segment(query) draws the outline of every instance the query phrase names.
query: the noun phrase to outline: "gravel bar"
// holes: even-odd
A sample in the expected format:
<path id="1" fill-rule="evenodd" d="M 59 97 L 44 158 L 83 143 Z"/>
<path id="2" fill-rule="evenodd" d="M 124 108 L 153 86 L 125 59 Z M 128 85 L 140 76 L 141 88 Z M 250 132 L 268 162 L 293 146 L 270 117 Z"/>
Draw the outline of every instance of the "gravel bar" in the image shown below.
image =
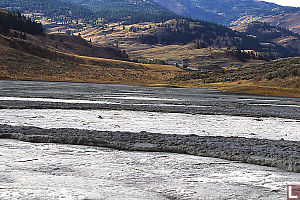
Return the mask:
<path id="1" fill-rule="evenodd" d="M 142 151 L 168 152 L 195 155 L 199 156 L 219 158 L 234 161 L 279 168 L 288 171 L 300 173 L 300 142 L 296 141 L 276 140 L 236 137 L 208 136 L 165 134 L 142 132 L 137 133 L 129 132 L 119 132 L 99 131 L 64 128 L 43 129 L 35 127 L 21 126 L 0 125 L 0 138 L 11 139 L 16 139 L 22 141 L 38 143 L 54 143 L 80 145 L 107 147 L 121 150 Z"/>

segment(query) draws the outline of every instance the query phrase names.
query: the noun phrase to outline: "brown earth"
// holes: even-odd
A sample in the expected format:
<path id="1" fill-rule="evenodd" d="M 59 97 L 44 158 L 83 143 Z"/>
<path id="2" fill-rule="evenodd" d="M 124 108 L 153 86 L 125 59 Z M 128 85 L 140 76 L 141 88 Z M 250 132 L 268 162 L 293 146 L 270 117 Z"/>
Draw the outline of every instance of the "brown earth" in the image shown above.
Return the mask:
<path id="1" fill-rule="evenodd" d="M 117 60 L 82 56 L 56 51 L 52 49 L 38 46 L 34 43 L 14 38 L 10 38 L 5 36 L 0 36 L 0 79 L 25 80 L 61 81 L 89 82 L 108 83 L 138 84 L 143 85 L 159 84 L 166 85 L 171 84 L 167 81 L 180 73 L 185 72 L 181 69 L 173 66 L 167 66 L 140 64 Z"/>
<path id="2" fill-rule="evenodd" d="M 288 76 L 286 79 L 280 78 L 270 80 L 264 79 L 254 81 L 252 74 L 256 71 L 259 72 L 254 77 L 266 72 L 262 72 L 255 70 L 251 72 L 252 67 L 248 66 L 245 71 L 242 67 L 232 68 L 221 73 L 216 73 L 214 71 L 203 71 L 204 77 L 194 77 L 190 75 L 196 71 L 192 71 L 169 65 L 144 64 L 118 60 L 77 55 L 73 53 L 63 52 L 50 46 L 40 46 L 35 42 L 31 40 L 28 41 L 17 38 L 0 35 L 0 79 L 11 80 L 31 80 L 54 81 L 88 82 L 101 83 L 108 83 L 129 84 L 155 86 L 187 87 L 198 88 L 204 87 L 209 88 L 217 88 L 229 92 L 258 94 L 280 96 L 289 96 L 300 97 L 299 82 L 299 77 Z M 291 61 L 287 60 L 280 61 L 279 64 L 274 64 L 260 67 L 259 69 L 271 69 L 265 73 L 275 71 L 283 65 L 289 65 L 297 67 L 300 61 L 296 58 Z M 241 80 L 246 77 L 245 81 Z M 176 48 L 172 51 L 176 52 Z M 184 79 L 179 77 L 185 77 Z"/>
<path id="3" fill-rule="evenodd" d="M 228 48 L 204 48 L 198 49 L 194 43 L 190 43 L 185 45 L 180 44 L 172 45 L 167 45 L 155 44 L 157 45 L 142 44 L 138 39 L 139 35 L 147 34 L 156 30 L 162 23 L 155 23 L 145 22 L 143 23 L 128 25 L 120 25 L 117 23 L 110 23 L 107 27 L 102 29 L 98 28 L 94 28 L 86 30 L 80 33 L 82 37 L 95 43 L 101 45 L 108 44 L 116 46 L 125 51 L 131 60 L 137 60 L 143 62 L 148 62 L 157 59 L 165 61 L 169 64 L 182 66 L 185 65 L 195 69 L 213 69 L 223 67 L 228 68 L 254 64 L 263 63 L 263 61 L 254 60 L 250 60 L 243 62 L 233 56 L 228 54 Z M 130 31 L 134 27 L 136 31 Z"/>

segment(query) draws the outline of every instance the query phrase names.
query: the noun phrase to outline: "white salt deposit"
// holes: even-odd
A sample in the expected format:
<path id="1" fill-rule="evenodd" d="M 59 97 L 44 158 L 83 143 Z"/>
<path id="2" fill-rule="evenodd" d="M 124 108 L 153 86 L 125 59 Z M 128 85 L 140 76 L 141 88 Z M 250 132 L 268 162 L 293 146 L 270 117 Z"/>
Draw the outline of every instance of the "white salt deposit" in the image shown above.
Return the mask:
<path id="1" fill-rule="evenodd" d="M 72 110 L 50 109 L 41 109 L 33 110 L 27 109 L 23 110 L 11 109 L 5 109 L 0 111 L 0 124 L 16 125 L 21 126 L 34 126 L 44 128 L 72 128 L 109 131 L 122 131 L 137 132 L 144 131 L 152 133 L 173 134 L 193 134 L 207 136 L 231 136 L 253 138 L 260 138 L 278 140 L 283 139 L 287 140 L 300 141 L 300 122 L 296 120 L 277 118 L 261 118 L 234 116 L 216 115 L 196 115 L 176 113 L 163 113 L 138 111 L 96 110 Z"/>

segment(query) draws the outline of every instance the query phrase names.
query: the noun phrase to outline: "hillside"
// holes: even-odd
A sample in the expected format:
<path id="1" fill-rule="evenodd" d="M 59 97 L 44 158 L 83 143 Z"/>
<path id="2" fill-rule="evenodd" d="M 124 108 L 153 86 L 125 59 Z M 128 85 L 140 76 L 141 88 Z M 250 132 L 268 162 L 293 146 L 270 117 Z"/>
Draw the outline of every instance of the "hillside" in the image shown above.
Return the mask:
<path id="1" fill-rule="evenodd" d="M 229 92 L 245 93 L 269 95 L 282 96 L 294 96 L 300 97 L 300 73 L 299 69 L 300 63 L 300 58 L 284 59 L 270 62 L 263 65 L 251 66 L 228 70 L 185 71 L 173 66 L 159 65 L 139 64 L 123 61 L 100 58 L 87 57 L 53 51 L 46 48 L 36 46 L 29 42 L 0 35 L 0 79 L 13 80 L 31 80 L 54 81 L 88 82 L 103 83 L 113 83 L 142 85 L 163 86 L 192 87 L 200 87 L 217 88 Z"/>
<path id="2" fill-rule="evenodd" d="M 79 36 L 71 36 L 59 34 L 41 34 L 33 35 L 26 32 L 22 32 L 20 27 L 25 28 L 41 24 L 35 22 L 30 19 L 20 15 L 20 13 L 16 14 L 2 10 L 0 13 L 1 19 L 7 17 L 15 19 L 10 25 L 12 29 L 16 26 L 18 30 L 8 29 L 0 33 L 0 79 L 27 80 L 71 81 L 90 82 L 125 83 L 132 84 L 169 84 L 168 80 L 173 77 L 178 73 L 183 72 L 181 69 L 171 66 L 149 65 L 139 64 L 112 59 L 127 59 L 127 55 L 116 47 L 95 45 L 85 40 Z M 0 23 L 0 28 L 7 22 L 3 19 Z"/>
<path id="3" fill-rule="evenodd" d="M 165 21 L 170 19 L 180 17 L 172 12 L 162 7 L 155 3 L 148 0 L 105 0 L 100 1 L 88 0 L 60 0 L 62 1 L 72 3 L 76 5 L 81 5 L 97 14 L 97 17 L 103 19 L 107 22 L 118 22 L 123 21 L 123 25 L 125 23 L 154 22 L 158 22 Z"/>
<path id="4" fill-rule="evenodd" d="M 143 60 L 143 57 L 149 57 L 155 48 L 161 48 L 176 44 L 180 50 L 185 45 L 197 52 L 202 49 L 208 51 L 215 49 L 219 49 L 218 51 L 223 52 L 224 58 L 231 52 L 233 56 L 236 50 L 242 50 L 246 54 L 252 54 L 250 55 L 246 55 L 242 54 L 244 57 L 237 55 L 239 60 L 243 61 L 250 58 L 255 59 L 266 60 L 278 57 L 287 57 L 299 55 L 298 52 L 288 46 L 283 46 L 272 41 L 266 41 L 235 31 L 223 26 L 212 23 L 196 20 L 173 19 L 160 23 L 143 23 L 128 25 L 120 25 L 117 23 L 108 24 L 106 28 L 101 29 L 97 28 L 90 29 L 80 32 L 82 37 L 95 43 L 102 44 L 109 44 L 117 46 L 131 55 L 131 59 Z M 172 64 L 176 63 L 181 63 L 192 58 L 187 53 L 184 59 L 185 49 L 182 53 L 182 59 L 175 59 L 171 58 L 174 51 L 163 55 L 171 56 L 165 60 Z M 161 54 L 151 55 L 161 57 Z M 217 57 L 221 59 L 221 53 Z M 147 51 L 150 55 L 145 55 Z M 202 60 L 196 59 L 201 63 Z M 212 56 L 212 58 L 217 56 Z M 194 66 L 198 64 L 193 64 Z"/>
<path id="5" fill-rule="evenodd" d="M 22 16 L 20 12 L 15 13 L 11 13 L 5 10 L 1 9 L 0 10 L 0 33 L 6 33 L 11 29 L 12 29 L 16 30 L 35 35 L 40 35 L 44 33 L 44 31 L 42 25 L 42 24 L 34 22 L 33 20 L 24 16 Z"/>
<path id="6" fill-rule="evenodd" d="M 255 21 L 261 18 L 266 16 L 275 15 L 283 13 L 294 12 L 299 11 L 300 9 L 280 6 L 275 4 L 262 1 L 250 0 L 153 0 L 153 1 L 174 12 L 178 14 L 198 19 L 217 23 L 225 25 L 229 25 L 233 22 L 244 16 L 252 16 L 252 18 L 248 18 L 249 22 Z"/>
<path id="7" fill-rule="evenodd" d="M 282 59 L 261 65 L 244 67 L 240 67 L 236 69 L 224 70 L 188 71 L 183 70 L 174 66 L 141 64 L 123 61 L 100 58 L 88 57 L 54 51 L 48 48 L 38 46 L 28 41 L 0 35 L 0 79 L 15 80 L 32 80 L 55 81 L 89 82 L 102 83 L 113 83 L 160 86 L 195 87 L 203 87 L 216 88 L 232 92 L 286 96 L 296 96 L 300 97 L 299 58 L 287 59 Z"/>
<path id="8" fill-rule="evenodd" d="M 267 42 L 279 45 L 288 48 L 292 51 L 299 54 L 300 52 L 300 35 L 291 31 L 287 29 L 276 26 L 271 26 L 271 25 L 267 23 L 257 22 L 252 22 L 254 23 L 249 23 L 237 26 L 232 27 L 233 30 L 235 30 L 246 33 L 248 35 L 256 38 L 260 41 L 263 42 Z"/>
<path id="9" fill-rule="evenodd" d="M 280 26 L 295 32 L 299 31 L 299 17 L 300 9 L 296 8 L 280 6 L 275 4 L 262 1 L 252 0 L 228 0 L 224 1 L 218 0 L 145 0 L 102 0 L 100 1 L 90 0 L 4 0 L 0 2 L 0 8 L 4 8 L 13 11 L 19 10 L 34 19 L 43 23 L 48 31 L 53 32 L 77 32 L 94 27 L 104 28 L 107 23 L 116 22 L 121 22 L 124 24 L 135 24 L 141 22 L 161 22 L 176 18 L 181 19 L 188 17 L 216 23 L 228 26 L 234 26 L 256 21 L 267 22 L 274 26 Z"/>
<path id="10" fill-rule="evenodd" d="M 0 35 L 0 79 L 17 80 L 32 80 L 55 81 L 91 82 L 102 83 L 116 83 L 146 85 L 156 84 L 167 85 L 171 83 L 167 80 L 184 71 L 172 66 L 149 65 L 138 64 L 122 61 L 100 58 L 81 56 L 56 51 L 44 47 L 38 46 L 30 42 Z"/>
<path id="11" fill-rule="evenodd" d="M 233 69 L 225 70 L 218 70 L 196 71 L 182 77 L 176 77 L 179 79 L 184 80 L 188 80 L 193 79 L 202 81 L 204 83 L 232 82 L 242 80 L 248 80 L 259 81 L 264 80 L 273 81 L 277 81 L 288 78 L 293 79 L 299 79 L 295 82 L 291 81 L 286 81 L 284 86 L 291 87 L 300 88 L 300 84 L 299 80 L 300 74 L 300 57 L 295 57 L 293 58 L 288 58 L 275 60 L 262 64 L 242 67 Z"/>
<path id="12" fill-rule="evenodd" d="M 141 64 L 124 61 L 115 60 L 82 56 L 54 51 L 47 48 L 37 46 L 27 41 L 0 35 L 0 79 L 11 80 L 31 80 L 54 81 L 88 82 L 101 83 L 111 83 L 162 86 L 191 87 L 198 87 L 215 88 L 230 92 L 257 94 L 281 96 L 289 96 L 300 97 L 300 58 L 281 59 L 264 64 L 247 66 L 236 68 L 215 70 L 210 69 L 199 71 L 186 71 L 174 66 Z"/>
<path id="13" fill-rule="evenodd" d="M 294 11 L 288 12 L 283 12 L 279 14 L 262 16 L 261 17 L 254 20 L 252 15 L 245 15 L 241 17 L 232 23 L 231 22 L 231 26 L 237 26 L 245 24 L 251 23 L 254 21 L 271 24 L 269 25 L 274 26 L 276 26 L 287 29 L 295 33 L 296 33 L 300 34 L 300 20 L 299 22 L 300 15 L 300 11 L 298 10 Z"/>
<path id="14" fill-rule="evenodd" d="M 44 4 L 37 3 L 33 0 L 26 0 L 29 2 L 24 5 L 25 0 L 2 1 L 2 6 L 6 6 L 13 10 L 20 7 L 26 12 L 26 16 L 32 17 L 42 23 L 48 32 L 55 33 L 74 33 L 92 30 L 101 30 L 105 37 L 111 32 L 115 32 L 115 28 L 110 28 L 113 22 L 117 23 L 119 27 L 123 28 L 127 25 L 152 22 L 155 23 L 161 23 L 161 26 L 157 28 L 156 24 L 153 26 L 155 29 L 139 35 L 138 42 L 151 45 L 160 44 L 166 45 L 181 44 L 186 44 L 192 42 L 196 42 L 198 46 L 217 48 L 230 48 L 235 49 L 250 50 L 263 53 L 263 57 L 270 58 L 298 56 L 298 42 L 295 46 L 290 42 L 280 39 L 280 42 L 247 37 L 247 35 L 240 34 L 236 32 L 231 32 L 224 27 L 214 23 L 185 19 L 178 19 L 183 18 L 159 6 L 163 2 L 143 1 L 115 0 L 111 1 L 105 0 L 101 1 L 87 0 L 62 0 L 54 7 L 57 0 L 53 0 Z M 234 12 L 224 11 L 231 8 L 234 1 L 215 2 L 219 9 L 223 9 L 222 13 L 217 16 L 229 16 L 233 19 L 238 13 L 239 17 L 246 9 L 248 15 L 252 13 L 261 14 L 261 15 L 283 13 L 295 11 L 296 8 L 287 8 L 264 2 L 260 2 L 249 0 L 239 1 L 234 8 Z M 182 1 L 181 4 L 199 7 L 204 6 L 206 11 L 213 7 L 212 1 L 195 1 L 189 3 L 188 0 Z M 234 23 L 236 24 L 250 22 L 245 20 Z M 133 26 L 132 32 L 136 32 Z M 87 40 L 92 38 L 85 37 Z"/>
<path id="15" fill-rule="evenodd" d="M 268 16 L 262 19 L 259 21 L 268 23 L 274 26 L 279 26 L 290 30 L 296 33 L 300 34 L 300 11 L 296 11 L 298 12 L 284 13 L 278 15 L 270 16 Z"/>
<path id="16" fill-rule="evenodd" d="M 267 63 L 263 61 L 252 60 L 259 53 L 247 50 L 238 50 L 236 45 L 243 45 L 243 38 L 250 39 L 254 45 L 262 45 L 252 36 L 250 37 L 219 25 L 205 22 L 181 20 L 170 20 L 164 23 L 143 23 L 132 25 L 120 25 L 116 23 L 108 24 L 107 30 L 95 29 L 83 31 L 81 36 L 77 36 L 58 34 L 47 34 L 43 33 L 34 35 L 24 32 L 17 26 L 19 30 L 9 29 L 0 33 L 0 79 L 15 80 L 71 81 L 80 82 L 113 83 L 161 86 L 192 87 L 205 87 L 216 88 L 232 92 L 286 96 L 300 96 L 299 85 L 299 70 L 300 58 L 283 59 Z M 17 17 L 14 23 L 24 27 L 28 21 L 30 26 L 39 24 L 30 19 L 2 10 L 2 15 Z M 140 40 L 147 35 L 158 38 L 157 44 L 143 44 Z M 121 60 L 128 59 L 126 54 L 118 48 L 128 47 L 129 59 L 139 58 L 140 62 L 154 64 L 146 64 L 130 62 Z M 82 39 L 88 37 L 99 44 L 96 45 Z M 176 40 L 167 34 L 175 32 Z M 290 32 L 282 29 L 282 34 L 290 34 Z M 165 65 L 165 60 L 172 64 L 178 66 Z M 107 46 L 110 41 L 111 45 Z M 125 37 L 126 41 L 122 41 Z"/>
<path id="17" fill-rule="evenodd" d="M 128 24 L 140 22 L 157 22 L 164 21 L 175 18 L 179 18 L 179 16 L 172 12 L 152 2 L 136 0 L 137 1 L 129 0 L 103 0 L 101 1 L 87 0 L 12 0 L 4 0 L 0 2 L 0 7 L 12 11 L 20 11 L 33 19 L 43 23 L 47 31 L 69 33 L 78 32 L 89 28 L 96 27 L 100 28 L 105 27 L 105 24 L 111 22 L 121 22 L 125 24 Z"/>
<path id="18" fill-rule="evenodd" d="M 140 35 L 139 39 L 142 43 L 151 44 L 185 44 L 195 42 L 198 48 L 217 47 L 222 48 L 224 47 L 233 49 L 252 50 L 258 52 L 267 53 L 271 57 L 281 57 L 296 56 L 297 54 L 297 50 L 296 52 L 292 49 L 277 45 L 276 43 L 270 43 L 270 39 L 261 37 L 259 38 L 248 36 L 248 35 L 233 31 L 223 26 L 212 23 L 202 21 L 184 20 L 170 20 L 162 24 L 148 34 L 144 34 Z M 258 28 L 254 27 L 253 30 Z"/>
<path id="19" fill-rule="evenodd" d="M 122 51 L 115 47 L 111 47 L 96 45 L 88 42 L 79 36 L 75 36 L 59 34 L 45 34 L 41 24 L 36 22 L 30 18 L 23 16 L 20 12 L 14 13 L 8 12 L 5 10 L 0 10 L 0 34 L 2 34 L 12 38 L 21 39 L 20 42 L 24 40 L 31 42 L 34 45 L 41 47 L 49 48 L 55 51 L 60 51 L 85 56 L 101 57 L 106 58 L 122 59 L 126 59 L 127 57 L 126 53 Z M 17 44 L 14 48 L 18 48 Z M 13 45 L 8 43 L 11 47 Z"/>
<path id="20" fill-rule="evenodd" d="M 19 10 L 22 13 L 27 12 L 25 11 L 36 13 L 42 13 L 46 16 L 53 19 L 62 17 L 69 19 L 77 19 L 84 18 L 88 20 L 89 19 L 93 19 L 95 16 L 93 12 L 88 9 L 84 7 L 80 6 L 70 3 L 57 0 L 5 0 L 1 0 L 0 5 L 0 7 L 8 10 L 13 11 Z"/>
<path id="21" fill-rule="evenodd" d="M 182 74 L 173 79 L 173 81 L 180 83 L 199 85 L 203 87 L 210 87 L 217 88 L 225 92 L 232 93 L 242 93 L 275 96 L 281 96 L 300 97 L 300 57 L 296 57 L 294 58 L 288 58 L 271 61 L 264 64 L 255 65 L 226 70 L 195 71 L 188 74 Z"/>

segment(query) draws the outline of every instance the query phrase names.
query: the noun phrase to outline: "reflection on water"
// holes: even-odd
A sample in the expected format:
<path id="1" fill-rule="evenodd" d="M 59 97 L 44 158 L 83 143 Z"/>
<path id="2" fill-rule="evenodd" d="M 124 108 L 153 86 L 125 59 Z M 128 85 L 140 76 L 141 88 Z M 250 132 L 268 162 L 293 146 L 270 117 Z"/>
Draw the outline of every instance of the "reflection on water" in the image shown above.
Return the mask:
<path id="1" fill-rule="evenodd" d="M 300 174 L 286 172 L 277 169 L 240 163 L 236 163 L 218 159 L 176 154 L 148 152 L 134 152 L 120 151 L 103 148 L 53 144 L 34 144 L 10 140 L 0 140 L 0 199 L 122 199 L 168 199 L 172 198 L 187 199 L 283 199 L 285 195 L 285 186 L 287 182 L 295 182 L 300 180 Z"/>

